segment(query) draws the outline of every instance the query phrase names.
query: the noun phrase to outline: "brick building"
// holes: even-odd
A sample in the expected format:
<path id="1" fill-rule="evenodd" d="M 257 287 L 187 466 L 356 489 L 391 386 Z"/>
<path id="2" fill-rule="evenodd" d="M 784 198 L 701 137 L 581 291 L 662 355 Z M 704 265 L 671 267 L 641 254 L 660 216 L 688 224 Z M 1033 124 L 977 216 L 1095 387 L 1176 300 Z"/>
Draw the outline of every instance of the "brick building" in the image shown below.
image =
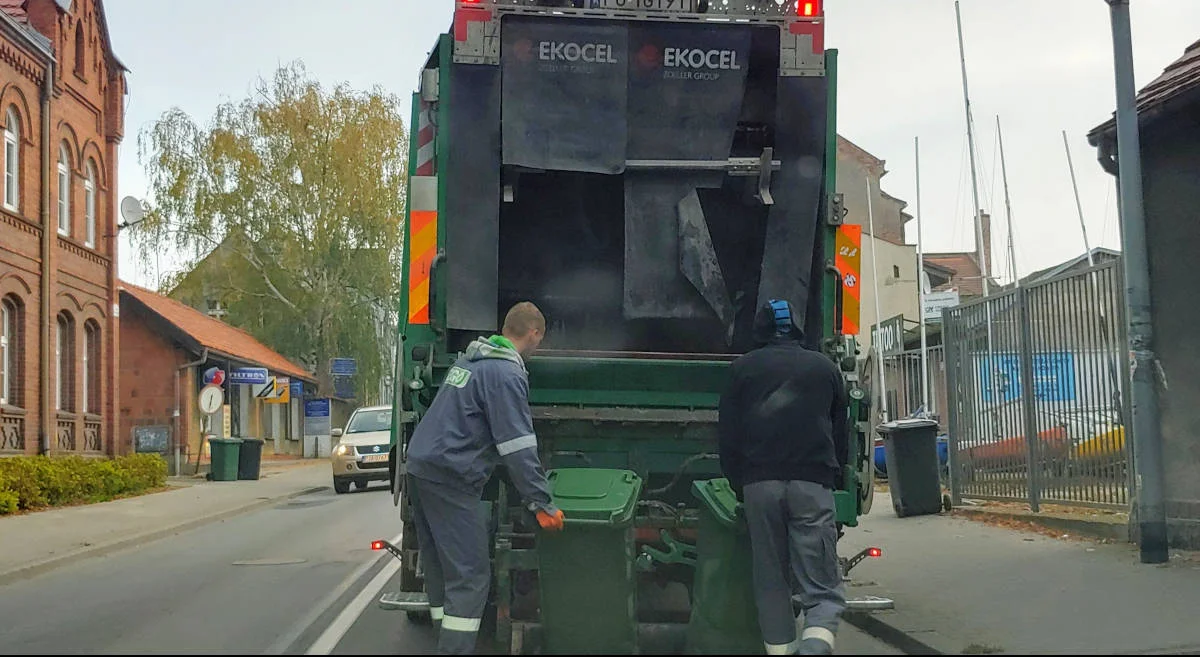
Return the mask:
<path id="1" fill-rule="evenodd" d="M 0 454 L 35 453 L 123 454 L 129 450 L 128 442 L 117 440 L 118 348 L 116 201 L 117 150 L 124 131 L 125 68 L 114 56 L 101 0 L 0 0 L 0 216 Z"/>
<path id="2" fill-rule="evenodd" d="M 214 367 L 228 372 L 239 367 L 266 368 L 272 377 L 285 377 L 311 393 L 316 391 L 316 379 L 303 368 L 259 342 L 249 334 L 181 303 L 132 284 L 121 282 L 120 294 L 122 351 L 119 365 L 121 384 L 119 436 L 128 441 L 140 434 L 138 451 L 161 451 L 178 471 L 189 471 L 175 464 L 176 451 L 182 464 L 200 464 L 204 433 L 197 401 L 204 371 Z M 224 384 L 230 417 L 228 425 L 231 436 L 267 439 L 269 452 L 300 455 L 304 395 L 289 396 L 285 403 L 269 403 L 253 398 L 249 386 Z M 208 434 L 224 436 L 225 408 L 213 416 Z M 156 445 L 146 437 L 161 436 Z"/>

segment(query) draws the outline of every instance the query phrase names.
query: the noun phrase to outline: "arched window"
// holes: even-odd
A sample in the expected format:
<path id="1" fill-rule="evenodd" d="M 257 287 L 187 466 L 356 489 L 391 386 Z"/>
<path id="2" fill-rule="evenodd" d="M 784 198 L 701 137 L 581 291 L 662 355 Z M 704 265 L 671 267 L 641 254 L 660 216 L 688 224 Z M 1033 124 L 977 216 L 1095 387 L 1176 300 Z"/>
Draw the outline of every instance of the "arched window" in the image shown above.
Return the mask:
<path id="1" fill-rule="evenodd" d="M 81 77 L 85 75 L 85 38 L 82 20 L 77 25 L 75 35 L 75 49 L 74 53 L 75 67 L 75 73 Z"/>
<path id="2" fill-rule="evenodd" d="M 55 394 L 56 410 L 74 411 L 74 378 L 75 348 L 74 321 L 68 313 L 59 313 L 57 320 L 56 343 L 56 379 Z"/>
<path id="3" fill-rule="evenodd" d="M 96 182 L 95 169 L 92 162 L 89 160 L 86 170 L 86 176 L 84 184 L 85 196 L 85 244 L 89 247 L 95 247 L 96 241 Z"/>
<path id="4" fill-rule="evenodd" d="M 100 414 L 100 371 L 101 367 L 100 348 L 100 326 L 95 322 L 89 320 L 85 325 L 85 344 L 82 352 L 83 362 L 82 397 L 82 409 L 84 413 Z"/>
<path id="5" fill-rule="evenodd" d="M 6 113 L 3 140 L 4 144 L 3 181 L 3 203 L 4 207 L 15 212 L 18 208 L 19 197 L 20 167 L 19 159 L 20 153 L 20 124 L 15 108 L 9 108 Z"/>
<path id="6" fill-rule="evenodd" d="M 61 144 L 59 150 L 57 170 L 58 196 L 58 232 L 62 235 L 70 236 L 70 161 L 66 144 Z"/>
<path id="7" fill-rule="evenodd" d="M 8 296 L 0 299 L 0 406 L 21 406 L 23 399 L 23 341 L 24 335 L 23 306 L 16 297 Z"/>

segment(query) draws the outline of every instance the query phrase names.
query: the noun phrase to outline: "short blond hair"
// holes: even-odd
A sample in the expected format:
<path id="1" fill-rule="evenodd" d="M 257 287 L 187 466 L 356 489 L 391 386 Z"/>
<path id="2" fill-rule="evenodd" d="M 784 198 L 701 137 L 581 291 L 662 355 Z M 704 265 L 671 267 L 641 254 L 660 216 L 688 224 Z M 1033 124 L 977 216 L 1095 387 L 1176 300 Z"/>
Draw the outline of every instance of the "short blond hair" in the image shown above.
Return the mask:
<path id="1" fill-rule="evenodd" d="M 525 301 L 516 304 L 509 310 L 504 320 L 503 333 L 510 336 L 523 337 L 535 329 L 545 334 L 546 324 L 544 316 L 537 306 L 531 302 Z"/>

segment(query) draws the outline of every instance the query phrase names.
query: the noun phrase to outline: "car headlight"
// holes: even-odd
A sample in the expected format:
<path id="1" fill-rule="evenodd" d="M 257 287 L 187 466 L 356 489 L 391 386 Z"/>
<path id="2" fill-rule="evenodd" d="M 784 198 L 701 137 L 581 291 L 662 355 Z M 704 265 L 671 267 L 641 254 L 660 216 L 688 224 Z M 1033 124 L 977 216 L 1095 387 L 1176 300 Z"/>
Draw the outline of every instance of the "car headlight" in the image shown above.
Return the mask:
<path id="1" fill-rule="evenodd" d="M 334 451 L 335 455 L 340 456 L 345 456 L 350 454 L 352 448 L 348 445 L 343 444 L 337 446 Z"/>

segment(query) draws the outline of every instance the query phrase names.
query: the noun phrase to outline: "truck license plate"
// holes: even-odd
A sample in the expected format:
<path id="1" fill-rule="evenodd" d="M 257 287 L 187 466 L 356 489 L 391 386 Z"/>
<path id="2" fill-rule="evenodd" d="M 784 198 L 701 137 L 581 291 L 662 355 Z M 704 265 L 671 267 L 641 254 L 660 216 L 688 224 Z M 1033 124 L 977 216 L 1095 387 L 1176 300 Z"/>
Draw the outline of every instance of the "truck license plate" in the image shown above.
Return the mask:
<path id="1" fill-rule="evenodd" d="M 637 11 L 645 11 L 691 13 L 695 12 L 695 0 L 589 0 L 589 9 Z"/>
<path id="2" fill-rule="evenodd" d="M 363 463 L 369 463 L 386 462 L 388 459 L 388 454 L 373 454 L 369 455 L 362 456 Z"/>

